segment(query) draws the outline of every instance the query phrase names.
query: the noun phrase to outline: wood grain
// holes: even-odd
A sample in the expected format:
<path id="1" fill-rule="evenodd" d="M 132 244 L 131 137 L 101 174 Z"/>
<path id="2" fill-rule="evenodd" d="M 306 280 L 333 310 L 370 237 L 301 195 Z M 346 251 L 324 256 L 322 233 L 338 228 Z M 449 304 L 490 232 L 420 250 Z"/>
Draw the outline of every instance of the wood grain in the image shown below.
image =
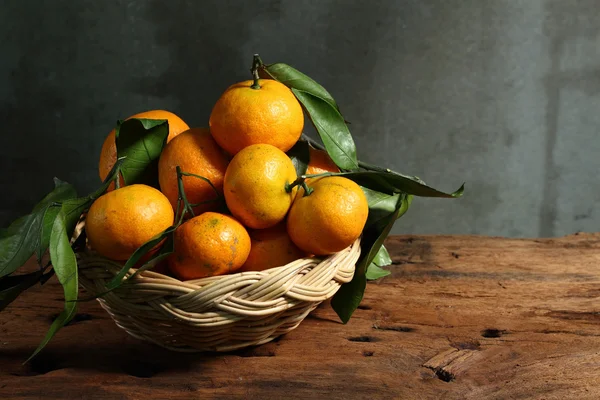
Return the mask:
<path id="1" fill-rule="evenodd" d="M 395 236 L 386 241 L 394 262 L 390 276 L 369 285 L 363 302 L 348 325 L 341 324 L 327 303 L 321 306 L 293 332 L 271 344 L 227 354 L 178 354 L 135 340 L 118 328 L 95 302 L 82 304 L 74 322 L 63 330 L 31 364 L 21 365 L 38 344 L 54 316 L 62 309 L 62 293 L 56 281 L 32 289 L 0 315 L 0 398 L 90 398 L 125 399 L 250 398 L 273 399 L 287 398 L 372 399 L 382 398 L 437 399 L 600 399 L 600 234 L 580 234 L 558 239 L 528 240 L 465 236 Z"/>

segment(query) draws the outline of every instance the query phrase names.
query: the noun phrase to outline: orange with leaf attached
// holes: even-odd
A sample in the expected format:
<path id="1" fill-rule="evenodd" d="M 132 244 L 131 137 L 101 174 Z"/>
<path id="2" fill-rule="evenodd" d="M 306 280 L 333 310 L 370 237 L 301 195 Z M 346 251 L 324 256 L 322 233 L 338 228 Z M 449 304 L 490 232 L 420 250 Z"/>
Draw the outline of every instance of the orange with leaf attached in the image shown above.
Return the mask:
<path id="1" fill-rule="evenodd" d="M 197 205 L 192 208 L 196 214 L 210 210 L 215 210 L 219 204 L 217 200 L 222 195 L 224 178 L 228 163 L 228 159 L 205 128 L 192 128 L 180 134 L 165 146 L 161 154 L 158 165 L 159 182 L 161 190 L 170 201 L 174 209 L 176 208 L 179 194 L 178 187 L 178 179 L 176 169 L 178 165 L 183 172 L 195 174 L 208 179 L 210 183 L 200 178 L 192 176 L 183 176 L 182 180 L 186 196 L 189 202 Z"/>
<path id="2" fill-rule="evenodd" d="M 255 144 L 269 144 L 285 152 L 292 148 L 301 136 L 304 124 L 303 110 L 291 90 L 280 82 L 273 80 L 258 80 L 258 85 L 254 87 L 252 79 L 230 86 L 217 101 L 210 116 L 209 125 L 211 133 L 219 145 L 233 156 L 246 147 Z"/>
<path id="3" fill-rule="evenodd" d="M 368 202 L 361 188 L 354 182 L 346 178 L 338 176 L 330 176 L 311 179 L 308 185 L 312 192 L 305 196 L 304 188 L 299 189 L 298 194 L 290 210 L 287 220 L 287 230 L 292 241 L 301 249 L 308 253 L 319 255 L 328 255 L 342 250 L 350 245 L 360 236 L 368 216 Z"/>
<path id="4" fill-rule="evenodd" d="M 151 110 L 136 114 L 126 119 L 128 120 L 133 118 L 144 119 L 168 120 L 169 134 L 167 138 L 167 143 L 180 133 L 190 128 L 180 117 L 171 112 L 163 110 Z M 116 133 L 113 128 L 106 138 L 102 146 L 98 166 L 100 179 L 104 181 L 110 172 L 117 160 Z M 122 177 L 120 177 L 120 187 L 125 185 Z M 111 183 L 108 190 L 114 189 L 114 183 Z"/>

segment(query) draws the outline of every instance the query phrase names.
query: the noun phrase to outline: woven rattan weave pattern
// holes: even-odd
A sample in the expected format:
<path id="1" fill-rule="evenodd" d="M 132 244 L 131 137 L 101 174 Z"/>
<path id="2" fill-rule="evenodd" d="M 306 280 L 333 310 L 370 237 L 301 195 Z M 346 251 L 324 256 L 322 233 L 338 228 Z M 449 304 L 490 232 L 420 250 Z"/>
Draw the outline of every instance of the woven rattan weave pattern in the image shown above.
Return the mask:
<path id="1" fill-rule="evenodd" d="M 325 258 L 308 258 L 297 260 L 284 266 L 257 272 L 245 272 L 184 282 L 152 271 L 142 272 L 117 289 L 97 299 L 118 325 L 134 337 L 152 342 L 169 349 L 179 351 L 227 351 L 268 342 L 296 328 L 305 317 L 323 301 L 332 297 L 342 284 L 349 282 L 353 277 L 356 263 L 360 255 L 360 238 L 347 249 Z M 81 284 L 91 295 L 106 292 L 106 285 L 123 266 L 87 251 L 77 254 Z M 135 272 L 132 268 L 128 277 Z"/>

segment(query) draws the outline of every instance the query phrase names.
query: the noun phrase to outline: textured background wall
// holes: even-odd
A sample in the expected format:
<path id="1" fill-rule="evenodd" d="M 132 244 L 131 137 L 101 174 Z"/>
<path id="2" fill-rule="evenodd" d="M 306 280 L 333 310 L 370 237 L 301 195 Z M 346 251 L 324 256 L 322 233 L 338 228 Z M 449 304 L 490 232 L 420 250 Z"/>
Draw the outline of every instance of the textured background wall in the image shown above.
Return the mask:
<path id="1" fill-rule="evenodd" d="M 467 197 L 459 200 L 416 199 L 410 212 L 395 226 L 395 233 L 452 233 L 518 236 L 552 236 L 600 229 L 599 137 L 600 117 L 600 3 L 595 0 L 449 0 L 363 1 L 114 1 L 64 1 L 3 0 L 0 10 L 0 168 L 0 225 L 29 209 L 50 188 L 53 175 L 76 184 L 82 193 L 97 185 L 96 160 L 104 137 L 118 119 L 146 109 L 165 108 L 180 114 L 191 126 L 206 126 L 213 102 L 229 84 L 247 78 L 252 54 L 258 51 L 266 62 L 286 62 L 309 74 L 332 92 L 348 119 L 362 159 L 419 176 L 439 189 L 452 190 L 467 180 Z"/>

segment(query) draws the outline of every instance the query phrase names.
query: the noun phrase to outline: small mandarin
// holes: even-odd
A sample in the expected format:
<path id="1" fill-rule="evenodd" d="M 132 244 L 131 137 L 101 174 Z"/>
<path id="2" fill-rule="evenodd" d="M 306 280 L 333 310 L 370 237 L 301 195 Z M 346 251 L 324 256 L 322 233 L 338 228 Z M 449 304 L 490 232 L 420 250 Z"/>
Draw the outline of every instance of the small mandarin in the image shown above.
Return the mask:
<path id="1" fill-rule="evenodd" d="M 94 201 L 87 214 L 85 228 L 90 246 L 101 255 L 114 260 L 127 260 L 135 250 L 152 238 L 172 225 L 174 221 L 174 212 L 167 198 L 159 191 L 149 186 L 138 184 L 133 184 L 106 193 Z"/>
<path id="2" fill-rule="evenodd" d="M 239 271 L 260 271 L 275 267 L 283 266 L 295 260 L 305 257 L 306 253 L 299 249 L 290 239 L 284 222 L 270 228 L 250 231 L 251 245 L 250 253 L 245 263 Z"/>
<path id="3" fill-rule="evenodd" d="M 304 188 L 300 189 L 290 210 L 287 221 L 287 230 L 291 239 L 299 248 L 308 253 L 318 255 L 328 255 L 342 250 L 352 244 L 360 235 L 366 222 L 368 214 L 368 204 L 365 195 L 356 183 L 346 178 L 337 176 L 313 178 L 308 186 L 314 190 L 310 195 L 304 197 Z"/>
<path id="4" fill-rule="evenodd" d="M 290 89 L 278 81 L 262 79 L 258 81 L 260 88 L 254 89 L 252 80 L 241 82 L 230 86 L 217 101 L 210 115 L 209 126 L 211 133 L 219 145 L 231 155 L 235 155 L 244 148 L 254 144 L 269 144 L 285 152 L 292 148 L 301 136 L 304 125 L 304 117 L 302 108 Z"/>
<path id="5" fill-rule="evenodd" d="M 177 277 L 182 280 L 188 280 L 231 273 L 237 271 L 245 262 L 250 251 L 251 242 L 247 231 L 238 221 L 228 215 L 212 212 L 206 212 L 185 222 L 176 229 L 174 236 L 174 253 L 169 258 L 169 269 Z"/>
<path id="6" fill-rule="evenodd" d="M 175 210 L 179 195 L 176 167 L 179 166 L 183 172 L 192 173 L 209 179 L 214 188 L 207 182 L 199 178 L 187 175 L 182 178 L 185 194 L 191 204 L 205 203 L 194 206 L 194 211 L 197 215 L 202 212 L 216 209 L 218 205 L 217 198 L 217 193 L 222 194 L 224 177 L 228 162 L 227 158 L 211 136 L 206 128 L 192 128 L 180 134 L 165 146 L 159 159 L 158 168 L 159 182 L 161 190 L 170 201 Z"/>
<path id="7" fill-rule="evenodd" d="M 224 194 L 227 205 L 232 214 L 246 226 L 255 229 L 263 229 L 271 227 L 282 221 L 286 216 L 296 192 L 296 188 L 289 192 L 286 191 L 286 184 L 292 183 L 296 178 L 296 172 L 291 160 L 286 154 L 274 146 L 266 144 L 258 144 L 246 147 L 234 156 L 227 169 L 224 180 Z"/>

